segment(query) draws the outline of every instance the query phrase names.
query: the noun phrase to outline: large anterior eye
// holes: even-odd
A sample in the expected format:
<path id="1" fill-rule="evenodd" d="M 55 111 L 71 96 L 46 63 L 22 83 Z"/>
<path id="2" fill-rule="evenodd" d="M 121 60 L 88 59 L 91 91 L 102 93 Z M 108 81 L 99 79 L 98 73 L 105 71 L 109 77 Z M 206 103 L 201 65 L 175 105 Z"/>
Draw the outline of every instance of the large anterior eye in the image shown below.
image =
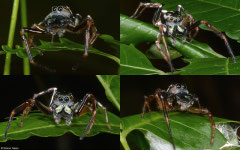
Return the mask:
<path id="1" fill-rule="evenodd" d="M 63 101 L 63 97 L 61 95 L 59 98 L 60 103 L 61 102 Z"/>
<path id="2" fill-rule="evenodd" d="M 53 11 L 55 12 L 57 9 L 57 7 L 53 7 L 52 10 Z"/>
<path id="3" fill-rule="evenodd" d="M 69 101 L 69 99 L 70 98 L 66 97 L 65 96 L 64 101 Z"/>
<path id="4" fill-rule="evenodd" d="M 61 7 L 62 6 L 58 7 L 58 11 L 62 11 L 64 9 Z"/>

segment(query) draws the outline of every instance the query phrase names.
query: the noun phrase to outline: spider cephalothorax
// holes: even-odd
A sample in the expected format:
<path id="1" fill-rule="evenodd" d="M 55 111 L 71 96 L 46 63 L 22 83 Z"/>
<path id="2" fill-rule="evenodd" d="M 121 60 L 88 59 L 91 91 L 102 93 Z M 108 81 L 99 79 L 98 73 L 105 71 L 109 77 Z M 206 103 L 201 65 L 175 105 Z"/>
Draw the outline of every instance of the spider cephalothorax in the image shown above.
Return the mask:
<path id="1" fill-rule="evenodd" d="M 44 20 L 37 24 L 33 24 L 31 28 L 25 28 L 21 29 L 20 33 L 25 45 L 31 64 L 37 65 L 38 66 L 42 66 L 36 64 L 33 59 L 30 50 L 30 46 L 35 46 L 33 47 L 37 48 L 33 41 L 34 35 L 44 34 L 48 34 L 52 36 L 52 42 L 53 40 L 55 35 L 57 35 L 61 38 L 63 36 L 65 32 L 75 33 L 78 34 L 82 31 L 84 30 L 85 32 L 85 40 L 84 57 L 88 56 L 88 48 L 92 45 L 99 35 L 96 28 L 94 24 L 94 21 L 90 15 L 83 19 L 82 18 L 80 14 L 76 14 L 75 17 L 72 12 L 68 6 L 53 6 L 51 11 L 44 19 Z M 29 39 L 28 40 L 25 34 L 25 33 L 26 31 L 29 35 Z M 47 67 L 42 67 L 48 70 Z"/>
<path id="2" fill-rule="evenodd" d="M 171 61 L 170 55 L 166 41 L 166 39 L 165 35 L 167 35 L 173 39 L 173 45 L 176 43 L 175 36 L 179 35 L 182 36 L 182 42 L 185 42 L 187 36 L 191 37 L 189 38 L 191 43 L 193 39 L 197 34 L 199 30 L 198 26 L 201 24 L 205 24 L 209 29 L 213 31 L 222 39 L 223 39 L 228 51 L 232 58 L 234 63 L 236 62 L 235 57 L 230 46 L 226 37 L 223 33 L 220 32 L 214 27 L 206 21 L 204 20 L 200 20 L 196 22 L 192 16 L 184 11 L 184 8 L 180 5 L 178 5 L 178 10 L 176 11 L 171 11 L 163 10 L 162 8 L 162 4 L 158 3 L 143 3 L 141 2 L 135 12 L 130 18 L 136 18 L 140 16 L 143 11 L 147 8 L 157 8 L 152 20 L 153 25 L 159 28 L 160 33 L 157 36 L 156 45 L 157 47 L 164 59 L 169 65 L 172 72 L 175 71 Z M 163 43 L 166 50 L 166 54 L 163 50 L 160 45 L 160 41 L 162 38 L 163 42 Z"/>
<path id="3" fill-rule="evenodd" d="M 198 97 L 190 93 L 189 92 L 187 88 L 186 89 L 184 85 L 176 84 L 171 84 L 167 90 L 166 92 L 167 94 L 166 100 L 167 99 L 169 105 L 174 109 L 174 105 L 179 105 L 180 107 L 178 108 L 182 111 L 186 111 L 196 103 L 194 102 L 198 102 Z M 175 102 L 175 104 L 172 103 Z"/>
<path id="4" fill-rule="evenodd" d="M 54 97 L 52 104 L 50 105 L 50 109 L 53 113 L 53 117 L 54 117 L 56 123 L 59 124 L 61 120 L 61 118 L 64 118 L 66 120 L 66 124 L 69 126 L 71 123 L 72 118 L 73 120 L 73 115 L 75 112 L 77 104 L 76 106 L 74 103 L 73 95 L 70 93 L 66 94 L 62 94 L 58 92 Z"/>
<path id="5" fill-rule="evenodd" d="M 167 90 L 157 89 L 153 95 L 145 96 L 145 101 L 144 103 L 142 116 L 143 118 L 147 107 L 150 113 L 151 111 L 149 103 L 155 99 L 158 105 L 158 107 L 156 107 L 162 111 L 163 111 L 164 116 L 168 127 L 168 130 L 173 147 L 175 149 L 174 141 L 173 140 L 170 126 L 167 111 L 177 111 L 188 112 L 197 114 L 208 115 L 211 124 L 212 130 L 211 139 L 210 143 L 213 144 L 214 137 L 215 133 L 215 124 L 211 113 L 208 109 L 204 108 L 201 107 L 198 97 L 190 93 L 189 92 L 187 88 L 183 85 L 179 84 L 171 84 L 168 88 Z M 192 107 L 196 104 L 197 102 L 197 107 Z"/>
<path id="6" fill-rule="evenodd" d="M 32 108 L 36 105 L 36 106 L 41 112 L 45 114 L 52 115 L 56 123 L 59 124 L 62 118 L 66 120 L 66 125 L 71 125 L 71 121 L 75 116 L 79 116 L 82 112 L 84 108 L 89 108 L 89 109 L 92 113 L 92 115 L 81 137 L 80 138 L 82 140 L 87 130 L 87 134 L 89 133 L 94 124 L 97 111 L 97 106 L 101 107 L 104 110 L 106 118 L 106 123 L 109 129 L 111 129 L 111 128 L 108 122 L 108 118 L 106 108 L 99 102 L 98 102 L 93 94 L 86 94 L 81 101 L 77 101 L 75 104 L 73 95 L 70 93 L 63 93 L 57 92 L 57 88 L 49 88 L 48 90 L 40 92 L 36 94 L 34 94 L 33 98 L 29 99 L 25 102 L 14 109 L 12 111 L 10 115 L 10 119 L 9 119 L 4 138 L 5 140 L 7 137 L 7 133 L 14 115 L 18 113 L 22 110 L 23 110 L 22 118 L 21 123 L 21 128 L 23 125 L 24 116 L 28 114 Z M 48 106 L 45 106 L 44 104 L 37 100 L 38 97 L 51 92 L 53 93 L 51 99 L 51 100 Z"/>

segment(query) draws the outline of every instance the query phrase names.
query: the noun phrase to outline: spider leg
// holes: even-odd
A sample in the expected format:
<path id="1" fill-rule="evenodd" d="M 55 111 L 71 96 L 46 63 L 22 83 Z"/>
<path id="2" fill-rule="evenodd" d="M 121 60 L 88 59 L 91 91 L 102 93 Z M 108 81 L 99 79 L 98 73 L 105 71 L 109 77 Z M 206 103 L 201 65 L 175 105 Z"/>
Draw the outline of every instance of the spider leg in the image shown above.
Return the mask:
<path id="1" fill-rule="evenodd" d="M 174 149 L 175 150 L 175 146 L 172 136 L 172 134 L 169 121 L 168 119 L 168 115 L 167 110 L 171 110 L 171 107 L 170 106 L 166 101 L 163 95 L 164 92 L 165 94 L 165 91 L 160 89 L 157 89 L 155 92 L 155 94 L 149 96 L 145 96 L 144 106 L 143 107 L 142 118 L 144 117 L 146 106 L 149 110 L 150 113 L 151 110 L 149 105 L 149 101 L 150 102 L 155 99 L 158 105 L 158 109 L 162 111 L 163 111 L 166 123 L 167 123 L 168 130 L 170 138 L 171 141 Z"/>
<path id="2" fill-rule="evenodd" d="M 191 31 L 188 33 L 187 28 L 183 36 L 182 40 L 183 44 L 186 40 L 187 33 L 189 35 L 190 41 L 191 44 L 192 42 L 192 41 L 198 33 L 199 29 L 199 27 L 194 28 L 192 31 Z M 188 22 L 190 26 L 194 24 L 195 22 L 193 17 L 191 17 L 193 16 L 184 12 L 185 16 L 186 17 L 182 20 L 184 21 L 182 22 L 185 27 L 188 25 Z M 193 30 L 195 31 L 193 35 L 194 36 L 192 36 L 191 32 L 192 34 Z"/>
<path id="3" fill-rule="evenodd" d="M 143 12 L 146 8 L 162 8 L 162 4 L 158 3 L 145 3 L 141 2 L 137 8 L 135 12 L 130 18 L 138 18 Z M 142 8 L 141 10 L 139 9 Z"/>
<path id="4" fill-rule="evenodd" d="M 160 34 L 158 34 L 156 42 L 155 42 L 157 47 L 165 61 L 167 62 L 170 67 L 171 72 L 173 73 L 175 70 L 172 64 L 171 60 L 170 55 L 166 41 L 165 35 L 164 32 L 164 26 L 162 25 L 160 25 L 159 30 L 160 30 Z M 162 37 L 163 43 L 164 45 L 166 50 L 166 54 L 165 54 L 160 45 L 160 41 Z"/>
<path id="5" fill-rule="evenodd" d="M 88 50 L 89 46 L 91 46 L 97 38 L 100 35 L 97 32 L 97 30 L 94 24 L 94 21 L 90 15 L 88 15 L 80 24 L 74 27 L 72 27 L 69 29 L 73 32 L 76 32 L 77 33 L 84 29 L 85 29 L 85 42 L 84 57 L 87 57 L 88 55 Z M 90 35 L 90 30 L 91 32 L 91 38 Z"/>
<path id="6" fill-rule="evenodd" d="M 195 23 L 195 21 L 192 15 L 189 14 L 185 12 L 183 7 L 180 5 L 178 5 L 178 11 L 179 13 L 183 12 L 185 16 L 183 19 L 182 24 L 186 27 L 188 24 L 189 22 L 190 26 Z M 193 30 L 195 30 L 193 37 L 191 33 L 192 31 L 189 32 L 190 42 L 191 44 L 192 42 L 192 41 L 195 37 L 197 34 L 199 30 L 199 28 L 197 27 Z M 183 36 L 182 41 L 184 43 L 186 39 L 187 33 L 187 29 Z"/>
<path id="7" fill-rule="evenodd" d="M 149 111 L 148 111 L 150 115 L 151 113 L 151 109 L 149 103 L 150 102 L 155 98 L 154 95 L 149 95 L 151 96 L 144 96 L 145 102 L 144 100 L 144 104 L 142 110 L 142 118 L 144 118 L 145 110 L 146 112 L 146 107 L 147 107 Z"/>
<path id="8" fill-rule="evenodd" d="M 172 142 L 173 149 L 175 150 L 176 148 L 173 140 L 172 133 L 168 117 L 168 113 L 167 110 L 170 110 L 170 107 L 162 94 L 162 92 L 160 89 L 156 91 L 155 96 L 156 100 L 160 102 L 159 103 L 163 104 L 162 105 L 162 108 L 166 123 L 167 123 L 168 130 L 171 142 Z"/>
<path id="9" fill-rule="evenodd" d="M 191 26 L 189 27 L 189 31 L 190 31 L 202 24 L 204 24 L 211 30 L 215 32 L 217 36 L 218 36 L 222 39 L 223 39 L 228 51 L 232 58 L 234 63 L 236 63 L 236 60 L 232 50 L 225 35 L 221 32 L 219 31 L 214 27 L 206 21 L 205 20 L 201 20 L 196 22 Z"/>
<path id="10" fill-rule="evenodd" d="M 192 113 L 199 114 L 208 115 L 211 125 L 212 131 L 211 135 L 211 139 L 210 144 L 212 144 L 213 145 L 215 133 L 215 124 L 213 119 L 212 116 L 211 112 L 207 109 L 203 108 L 199 108 L 193 107 L 188 110 L 188 111 Z"/>
<path id="11" fill-rule="evenodd" d="M 30 48 L 32 44 L 33 46 L 33 47 L 37 49 L 40 55 L 44 55 L 43 54 L 41 51 L 36 45 L 33 41 L 34 35 L 34 34 L 29 33 L 29 44 L 30 42 L 29 46 Z M 31 28 L 34 29 L 41 30 L 39 31 L 45 32 L 45 31 L 41 25 L 42 23 L 41 22 L 38 24 L 33 24 Z"/>
<path id="12" fill-rule="evenodd" d="M 36 101 L 35 99 L 42 95 L 47 94 L 45 93 L 53 92 L 57 90 L 57 88 L 49 88 L 48 90 L 40 92 L 41 93 L 35 94 L 34 95 L 32 99 L 29 99 L 25 102 L 12 110 L 5 133 L 4 138 L 5 140 L 7 137 L 7 133 L 11 123 L 12 119 L 14 116 L 16 114 L 23 110 L 23 112 L 21 122 L 21 127 L 23 126 L 24 116 L 28 114 L 34 105 L 36 104 L 37 108 L 42 112 L 46 114 L 50 114 L 51 112 L 51 110 L 46 106 L 39 101 Z"/>
<path id="13" fill-rule="evenodd" d="M 32 56 L 31 54 L 30 47 L 28 43 L 27 36 L 26 38 L 25 32 L 32 34 L 46 34 L 46 31 L 43 31 L 38 29 L 26 28 L 22 28 L 20 31 L 21 36 L 24 42 L 24 44 L 26 48 L 27 53 L 31 64 L 41 68 L 48 71 L 52 72 L 56 72 L 55 71 L 54 69 L 51 69 L 45 66 L 38 64 L 34 61 Z M 29 36 L 31 37 L 29 42 L 34 46 L 35 45 L 32 40 L 33 38 L 33 36 Z"/>
<path id="14" fill-rule="evenodd" d="M 5 134 L 3 139 L 5 140 L 7 137 L 7 133 L 10 126 L 12 120 L 14 116 L 14 115 L 18 113 L 24 109 L 22 118 L 21 122 L 21 126 L 22 128 L 24 118 L 24 114 L 25 116 L 31 109 L 34 105 L 35 101 L 34 101 L 31 99 L 28 100 L 22 104 L 17 107 L 13 109 L 10 115 L 7 127 L 6 128 Z"/>
<path id="15" fill-rule="evenodd" d="M 91 107 L 92 115 L 83 133 L 80 138 L 81 141 L 84 137 L 87 131 L 87 134 L 89 134 L 89 133 L 92 128 L 95 121 L 95 119 L 97 111 L 96 107 L 97 105 L 101 107 L 104 110 L 106 118 L 106 123 L 109 129 L 111 129 L 111 128 L 108 122 L 108 118 L 106 108 L 102 106 L 102 104 L 96 100 L 95 96 L 92 94 L 86 94 L 83 99 L 81 103 L 77 107 L 75 112 L 77 115 L 78 116 L 80 115 L 82 110 L 83 110 L 83 108 L 87 106 L 88 101 L 90 100 L 92 104 Z"/>
<path id="16" fill-rule="evenodd" d="M 109 129 L 111 130 L 111 126 L 109 125 L 107 111 L 106 107 L 104 107 L 100 102 L 96 101 L 97 105 L 97 106 L 101 107 L 105 114 L 105 117 L 106 123 Z"/>

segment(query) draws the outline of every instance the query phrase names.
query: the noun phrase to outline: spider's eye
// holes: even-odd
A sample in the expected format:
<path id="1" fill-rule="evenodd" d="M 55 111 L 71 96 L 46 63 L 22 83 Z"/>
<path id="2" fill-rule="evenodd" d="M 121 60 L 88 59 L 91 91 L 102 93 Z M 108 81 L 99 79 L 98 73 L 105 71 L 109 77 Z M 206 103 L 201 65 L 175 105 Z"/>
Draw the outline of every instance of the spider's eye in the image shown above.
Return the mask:
<path id="1" fill-rule="evenodd" d="M 59 97 L 59 101 L 62 102 L 63 101 L 63 97 Z"/>
<path id="2" fill-rule="evenodd" d="M 64 100 L 65 101 L 69 101 L 69 97 L 65 97 Z"/>
<path id="3" fill-rule="evenodd" d="M 58 11 L 62 11 L 64 9 L 62 7 L 58 7 Z"/>
<path id="4" fill-rule="evenodd" d="M 57 9 L 57 7 L 53 7 L 52 10 L 53 11 L 55 12 Z"/>

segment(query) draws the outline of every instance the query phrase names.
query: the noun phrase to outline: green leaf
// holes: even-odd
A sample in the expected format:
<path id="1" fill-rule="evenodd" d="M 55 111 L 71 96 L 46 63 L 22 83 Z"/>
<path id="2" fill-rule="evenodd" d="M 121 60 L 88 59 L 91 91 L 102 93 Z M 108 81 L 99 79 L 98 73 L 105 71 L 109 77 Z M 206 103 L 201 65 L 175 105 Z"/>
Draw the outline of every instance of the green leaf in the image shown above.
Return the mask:
<path id="1" fill-rule="evenodd" d="M 65 38 L 59 38 L 60 42 L 53 42 L 39 41 L 42 43 L 37 48 L 42 51 L 58 51 L 65 50 L 80 51 L 84 52 L 84 45 L 76 43 Z M 28 58 L 28 56 L 26 52 L 26 49 L 22 47 L 17 47 L 16 49 L 12 49 L 7 46 L 8 45 L 4 45 L 3 44 L 2 49 L 7 52 L 16 53 L 19 57 L 24 58 Z M 91 47 L 88 51 L 90 54 L 94 54 L 103 56 L 108 58 L 114 61 L 119 64 L 120 64 L 120 60 L 118 57 L 102 52 L 99 50 Z M 37 55 L 38 54 L 38 50 L 34 48 L 31 48 L 31 53 L 33 56 L 33 57 Z"/>
<path id="2" fill-rule="evenodd" d="M 207 116 L 198 115 L 194 114 L 179 112 L 169 112 L 169 119 L 173 137 L 174 142 L 177 147 L 185 150 L 214 149 L 218 149 L 226 143 L 225 137 L 217 130 L 216 130 L 213 147 L 210 143 L 211 135 L 211 125 Z M 170 143 L 171 144 L 167 127 L 164 117 L 163 113 L 153 111 L 151 115 L 146 114 L 144 118 L 141 118 L 141 115 L 136 115 L 125 117 L 121 119 L 121 123 L 122 131 L 120 135 L 123 136 L 120 138 L 126 138 L 130 132 L 134 130 L 138 130 L 144 132 L 142 133 L 150 132 L 155 135 L 161 139 Z M 240 122 L 233 121 L 225 119 L 214 117 L 215 123 L 222 123 L 233 122 L 240 123 Z"/>
<path id="3" fill-rule="evenodd" d="M 104 88 L 105 90 L 106 95 L 109 101 L 112 102 L 115 107 L 120 111 L 120 76 L 118 75 L 97 75 L 97 77 L 100 82 Z"/>
<path id="4" fill-rule="evenodd" d="M 189 65 L 183 68 L 182 67 L 178 73 L 177 71 L 177 74 L 184 75 L 236 75 L 240 74 L 240 58 L 238 55 L 236 58 L 237 62 L 235 63 L 233 63 L 231 58 L 214 58 L 196 59 L 184 59 L 191 64 L 189 64 Z"/>
<path id="5" fill-rule="evenodd" d="M 147 75 L 154 74 L 165 74 L 165 73 L 153 67 L 151 63 L 145 55 L 134 47 L 133 45 L 129 45 L 129 46 L 124 44 L 120 44 L 120 50 L 121 48 L 120 55 L 121 60 L 120 69 L 120 74 L 123 75 L 144 75 L 149 74 Z"/>
<path id="6" fill-rule="evenodd" d="M 110 35 L 102 34 L 104 35 L 100 35 L 99 38 L 103 39 L 106 43 L 110 44 L 113 49 L 115 49 L 119 56 L 120 46 L 120 42 L 116 40 L 111 36 Z"/>
<path id="7" fill-rule="evenodd" d="M 201 20 L 206 20 L 215 27 L 219 30 L 226 33 L 229 37 L 236 40 L 240 43 L 240 32 L 239 28 L 240 24 L 240 0 L 223 0 L 225 1 L 219 0 L 172 0 L 171 2 L 168 0 L 151 0 L 151 2 L 157 2 L 165 4 L 162 9 L 171 10 L 177 10 L 177 7 L 179 4 L 183 6 L 186 12 L 190 14 L 194 17 L 196 21 Z M 209 29 L 204 26 L 201 26 L 202 28 L 207 29 Z"/>
<path id="8" fill-rule="evenodd" d="M 121 14 L 120 17 L 120 42 L 125 44 L 129 44 L 131 43 L 135 45 L 145 42 L 152 42 L 154 43 L 159 32 L 159 30 L 151 24 L 145 23 L 136 19 L 129 19 L 129 17 Z M 201 43 L 194 40 L 193 40 L 192 44 L 187 41 L 184 43 L 182 43 L 180 37 L 176 38 L 176 43 L 173 47 L 180 53 L 186 57 L 189 58 L 224 58 L 223 56 L 215 52 L 206 44 Z M 172 43 L 172 39 L 168 37 L 167 42 L 170 46 Z"/>
<path id="9" fill-rule="evenodd" d="M 158 47 L 154 44 L 152 44 L 150 48 L 145 52 L 145 55 L 150 59 L 163 59 L 162 55 L 161 54 L 157 48 Z M 168 47 L 169 49 L 171 59 L 174 59 L 182 56 L 180 53 L 173 49 L 174 48 L 170 46 Z M 163 45 L 162 43 L 161 46 Z"/>
<path id="10" fill-rule="evenodd" d="M 138 130 L 134 130 L 128 134 L 127 139 L 128 142 L 131 146 L 131 148 L 133 144 L 134 148 L 131 149 L 147 150 L 151 149 L 150 148 L 148 140 L 147 140 L 142 132 Z"/>
<path id="11" fill-rule="evenodd" d="M 41 44 L 43 44 L 37 47 L 43 51 L 52 51 L 67 50 L 80 51 L 84 52 L 84 45 L 77 43 L 76 43 L 65 38 L 60 38 L 60 42 L 56 42 L 52 43 L 52 42 L 41 41 Z M 120 59 L 115 56 L 102 52 L 101 51 L 91 47 L 92 48 L 89 48 L 88 52 L 94 54 L 103 56 L 113 60 L 114 61 L 119 64 L 120 64 Z"/>
<path id="12" fill-rule="evenodd" d="M 67 126 L 64 120 L 62 120 L 60 124 L 57 125 L 54 121 L 53 117 L 52 116 L 48 116 L 41 113 L 31 113 L 26 116 L 25 115 L 24 123 L 22 128 L 20 128 L 21 120 L 21 116 L 16 117 L 16 120 L 13 120 L 9 129 L 8 134 L 7 140 L 4 141 L 3 138 L 6 128 L 8 122 L 1 122 L 0 125 L 0 142 L 5 142 L 8 140 L 19 140 L 26 139 L 33 135 L 43 137 L 53 137 L 60 136 L 66 133 L 66 132 L 70 132 L 77 136 L 81 136 L 91 116 L 90 112 L 86 114 L 78 117 L 74 117 L 70 126 Z M 96 120 L 88 136 L 89 137 L 93 136 L 100 133 L 100 132 L 104 132 L 114 134 L 119 134 L 120 130 L 119 129 L 120 118 L 115 115 L 109 112 L 108 111 L 109 123 L 112 129 L 111 131 L 107 126 L 105 121 L 105 117 L 104 113 L 100 114 L 99 112 L 96 116 Z"/>

